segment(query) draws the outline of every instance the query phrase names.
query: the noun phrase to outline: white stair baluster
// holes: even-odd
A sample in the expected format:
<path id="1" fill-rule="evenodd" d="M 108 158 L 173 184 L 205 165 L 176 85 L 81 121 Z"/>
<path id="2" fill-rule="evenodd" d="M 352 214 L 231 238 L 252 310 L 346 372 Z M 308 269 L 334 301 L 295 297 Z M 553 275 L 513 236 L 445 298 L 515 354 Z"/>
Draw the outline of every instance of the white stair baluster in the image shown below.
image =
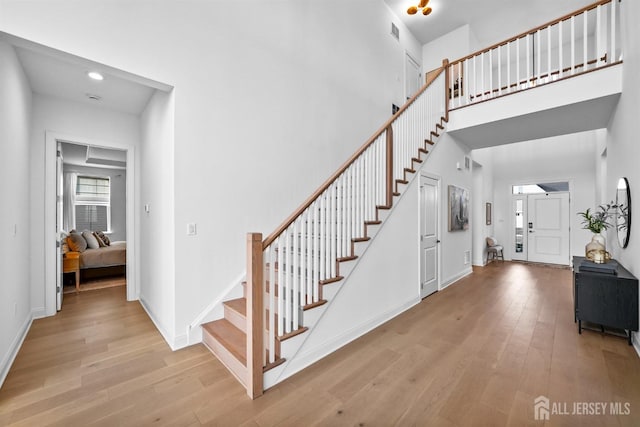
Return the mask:
<path id="1" fill-rule="evenodd" d="M 601 19 L 602 9 L 600 5 L 596 9 L 596 54 L 594 68 L 598 68 L 599 66 L 600 59 L 602 56 L 602 23 L 601 25 L 602 17 Z"/>
<path id="2" fill-rule="evenodd" d="M 582 62 L 583 62 L 582 72 L 587 71 L 588 53 L 588 11 L 583 12 L 583 58 Z"/>
<path id="3" fill-rule="evenodd" d="M 571 16 L 571 42 L 570 73 L 572 76 L 575 72 L 575 49 L 576 45 L 575 32 L 575 16 Z"/>
<path id="4" fill-rule="evenodd" d="M 276 332 L 275 317 L 276 313 L 275 306 L 275 268 L 274 268 L 276 260 L 275 253 L 275 247 L 273 243 L 268 249 L 268 257 L 264 258 L 270 265 L 268 278 L 270 290 L 268 294 L 268 305 L 269 315 L 268 319 L 269 335 L 268 341 L 270 350 L 269 353 L 269 363 L 273 363 L 275 360 L 275 352 L 274 345 L 276 337 Z"/>
<path id="5" fill-rule="evenodd" d="M 610 36 L 611 41 L 610 50 L 608 56 L 608 63 L 611 64 L 617 61 L 616 52 L 616 1 L 612 0 L 610 3 L 609 9 L 611 17 L 611 21 Z"/>
<path id="6" fill-rule="evenodd" d="M 326 246 L 326 209 L 327 211 L 326 202 L 326 192 L 320 196 L 320 221 L 319 240 L 320 238 L 319 247 L 319 280 L 325 280 L 326 278 L 325 266 Z"/>
<path id="7" fill-rule="evenodd" d="M 285 232 L 285 245 L 284 249 L 285 253 L 284 261 L 284 265 L 279 266 L 280 270 L 284 270 L 284 276 L 285 280 L 284 285 L 284 292 L 279 297 L 284 300 L 285 308 L 284 313 L 280 313 L 285 319 L 285 328 L 284 332 L 288 333 L 292 331 L 292 315 L 291 311 L 292 307 L 291 295 L 292 283 L 292 271 L 291 273 L 292 265 L 291 240 L 291 231 L 289 227 Z"/>
<path id="8" fill-rule="evenodd" d="M 293 330 L 297 330 L 300 324 L 299 320 L 300 294 L 300 281 L 302 273 L 300 261 L 301 255 L 299 241 L 300 237 L 299 230 L 299 220 L 296 220 L 293 225 L 293 275 L 292 298 L 292 316 Z"/>
<path id="9" fill-rule="evenodd" d="M 270 291 L 277 295 L 278 308 L 277 312 L 278 320 L 278 335 L 283 335 L 285 331 L 284 308 L 283 298 L 284 294 L 283 286 L 284 280 L 284 270 L 283 266 L 284 262 L 284 251 L 285 249 L 283 243 L 284 236 L 281 235 L 277 241 L 278 260 L 276 265 L 272 267 L 277 269 L 277 279 L 276 284 L 271 286 Z"/>

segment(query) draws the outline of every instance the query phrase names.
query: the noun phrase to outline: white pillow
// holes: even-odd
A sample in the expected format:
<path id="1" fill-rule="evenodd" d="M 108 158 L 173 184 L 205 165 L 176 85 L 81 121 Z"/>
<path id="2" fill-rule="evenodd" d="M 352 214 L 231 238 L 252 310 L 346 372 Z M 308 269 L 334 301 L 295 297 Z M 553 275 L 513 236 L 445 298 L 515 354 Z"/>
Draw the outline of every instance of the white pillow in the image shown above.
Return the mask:
<path id="1" fill-rule="evenodd" d="M 100 247 L 98 242 L 93 233 L 87 230 L 82 231 L 82 235 L 85 239 L 87 241 L 87 245 L 89 249 L 97 249 Z"/>

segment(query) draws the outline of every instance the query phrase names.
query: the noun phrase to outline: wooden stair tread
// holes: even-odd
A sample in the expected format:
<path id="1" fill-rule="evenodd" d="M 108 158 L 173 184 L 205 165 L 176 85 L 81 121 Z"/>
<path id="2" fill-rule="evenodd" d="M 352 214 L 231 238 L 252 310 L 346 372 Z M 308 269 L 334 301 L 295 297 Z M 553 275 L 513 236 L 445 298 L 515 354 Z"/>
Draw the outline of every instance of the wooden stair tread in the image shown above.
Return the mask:
<path id="1" fill-rule="evenodd" d="M 425 143 L 430 145 L 434 145 L 434 142 L 433 141 L 429 139 L 425 139 Z"/>
<path id="2" fill-rule="evenodd" d="M 226 319 L 220 319 L 202 325 L 204 331 L 214 338 L 222 345 L 239 361 L 246 367 L 246 334 L 237 328 Z"/>
<path id="3" fill-rule="evenodd" d="M 246 299 L 244 298 L 237 298 L 239 299 L 235 299 L 223 302 L 224 305 L 229 308 L 235 311 L 245 317 L 246 317 Z"/>

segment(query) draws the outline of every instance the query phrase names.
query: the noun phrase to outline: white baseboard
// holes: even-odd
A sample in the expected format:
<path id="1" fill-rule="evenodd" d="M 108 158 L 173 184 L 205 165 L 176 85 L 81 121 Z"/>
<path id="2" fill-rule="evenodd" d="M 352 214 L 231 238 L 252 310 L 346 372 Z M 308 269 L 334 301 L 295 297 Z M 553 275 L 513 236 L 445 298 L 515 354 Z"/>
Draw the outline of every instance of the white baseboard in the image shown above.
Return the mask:
<path id="1" fill-rule="evenodd" d="M 320 345 L 296 355 L 284 368 L 281 375 L 271 384 L 265 384 L 265 388 L 271 387 L 318 361 L 384 323 L 390 320 L 414 306 L 422 301 L 418 298 L 404 303 L 344 332 L 340 335 L 336 336 Z M 312 329 L 309 333 L 313 333 Z"/>
<path id="2" fill-rule="evenodd" d="M 154 324 L 157 330 L 158 330 L 169 346 L 173 351 L 177 350 L 176 343 L 176 338 L 162 327 L 156 316 L 154 314 L 145 300 L 144 297 L 140 296 L 139 301 L 143 308 L 146 312 Z"/>
<path id="3" fill-rule="evenodd" d="M 25 320 L 10 346 L 0 365 L 0 386 L 1 388 L 17 355 L 31 326 L 33 319 L 31 312 Z"/>
<path id="4" fill-rule="evenodd" d="M 461 279 L 473 273 L 472 267 L 469 267 L 464 270 L 453 276 L 452 276 L 441 283 L 439 291 L 440 290 L 442 290 Z"/>
<path id="5" fill-rule="evenodd" d="M 46 311 L 45 307 L 38 307 L 32 309 L 32 317 L 34 320 L 46 317 L 48 317 Z"/>

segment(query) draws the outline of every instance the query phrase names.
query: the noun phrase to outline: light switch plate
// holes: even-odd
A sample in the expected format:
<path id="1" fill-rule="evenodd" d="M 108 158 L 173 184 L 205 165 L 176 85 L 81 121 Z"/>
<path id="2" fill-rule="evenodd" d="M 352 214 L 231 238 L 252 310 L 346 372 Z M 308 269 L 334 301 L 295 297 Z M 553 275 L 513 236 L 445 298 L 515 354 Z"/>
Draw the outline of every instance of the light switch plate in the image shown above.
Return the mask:
<path id="1" fill-rule="evenodd" d="M 197 234 L 197 230 L 196 223 L 188 223 L 187 226 L 187 235 L 192 236 Z"/>

